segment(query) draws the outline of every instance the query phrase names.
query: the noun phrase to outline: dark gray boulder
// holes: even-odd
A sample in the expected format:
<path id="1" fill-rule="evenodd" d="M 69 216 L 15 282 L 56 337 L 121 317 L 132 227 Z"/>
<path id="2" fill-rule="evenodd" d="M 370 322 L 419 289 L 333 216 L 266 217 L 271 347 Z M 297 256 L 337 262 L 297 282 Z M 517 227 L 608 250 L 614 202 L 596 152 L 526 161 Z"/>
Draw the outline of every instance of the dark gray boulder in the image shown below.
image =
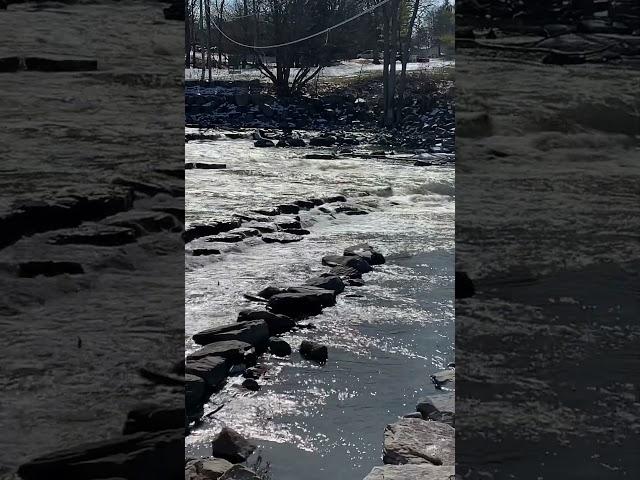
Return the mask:
<path id="1" fill-rule="evenodd" d="M 259 139 L 254 142 L 254 146 L 257 147 L 262 148 L 275 147 L 276 145 L 272 140 L 266 139 Z"/>
<path id="2" fill-rule="evenodd" d="M 311 286 L 324 289 L 331 290 L 338 294 L 343 292 L 345 288 L 345 284 L 339 276 L 329 274 L 325 274 L 320 276 L 311 278 L 306 281 L 305 284 Z"/>
<path id="3" fill-rule="evenodd" d="M 275 313 L 264 310 L 253 310 L 247 309 L 239 312 L 237 322 L 243 322 L 261 320 L 267 323 L 270 335 L 276 335 L 284 333 L 294 328 L 295 326 L 295 320 L 285 315 Z"/>
<path id="4" fill-rule="evenodd" d="M 273 337 L 269 339 L 269 352 L 274 355 L 282 357 L 290 355 L 292 351 L 290 344 L 283 339 L 277 337 Z"/>
<path id="5" fill-rule="evenodd" d="M 363 243 L 349 247 L 344 250 L 344 256 L 358 256 L 362 258 L 367 261 L 371 265 L 377 265 L 385 263 L 385 257 L 380 253 L 375 250 L 371 245 Z"/>
<path id="6" fill-rule="evenodd" d="M 242 382 L 242 386 L 247 389 L 252 391 L 256 391 L 260 390 L 261 386 L 260 385 L 255 379 L 247 378 Z"/>
<path id="7" fill-rule="evenodd" d="M 218 480 L 264 480 L 251 470 L 243 466 L 239 465 L 235 465 L 226 471 Z"/>
<path id="8" fill-rule="evenodd" d="M 185 373 L 201 377 L 209 387 L 216 388 L 226 379 L 229 373 L 230 363 L 225 359 L 221 357 L 210 356 L 195 360 L 187 360 L 185 366 Z"/>
<path id="9" fill-rule="evenodd" d="M 273 295 L 268 302 L 268 308 L 275 313 L 281 313 L 296 318 L 300 318 L 306 316 L 319 314 L 322 310 L 324 302 L 320 296 L 314 293 L 298 293 L 289 292 Z"/>
<path id="10" fill-rule="evenodd" d="M 302 286 L 287 287 L 287 293 L 305 294 L 306 295 L 318 297 L 320 300 L 322 307 L 330 307 L 335 305 L 336 301 L 336 292 L 332 290 L 327 289 L 309 285 L 300 285 Z"/>
<path id="11" fill-rule="evenodd" d="M 71 229 L 57 231 L 52 237 L 48 239 L 47 243 L 58 245 L 67 245 L 72 244 L 102 246 L 117 246 L 135 242 L 137 237 L 136 231 L 130 228 L 112 225 L 105 225 L 94 223 L 85 223 L 79 227 Z"/>
<path id="12" fill-rule="evenodd" d="M 253 452 L 256 448 L 256 446 L 237 432 L 225 426 L 212 441 L 212 454 L 216 457 L 225 459 L 233 463 L 237 463 L 244 462 Z"/>
<path id="13" fill-rule="evenodd" d="M 298 205 L 294 204 L 284 204 L 277 207 L 282 214 L 295 214 L 299 213 L 300 208 Z"/>
<path id="14" fill-rule="evenodd" d="M 187 356 L 187 361 L 194 361 L 213 356 L 214 357 L 220 357 L 226 359 L 233 364 L 244 363 L 247 355 L 254 352 L 254 347 L 250 344 L 246 342 L 235 340 L 228 340 L 212 343 L 208 345 Z"/>
<path id="15" fill-rule="evenodd" d="M 192 251 L 192 255 L 195 256 L 203 256 L 220 255 L 221 251 L 217 249 L 213 248 L 197 248 Z"/>
<path id="16" fill-rule="evenodd" d="M 363 274 L 356 269 L 351 267 L 339 265 L 331 268 L 329 272 L 331 275 L 335 275 L 340 277 L 340 278 L 352 280 L 360 280 Z"/>
<path id="17" fill-rule="evenodd" d="M 268 286 L 263 289 L 259 291 L 257 295 L 266 299 L 268 299 L 274 295 L 286 292 L 286 289 L 272 286 Z"/>
<path id="18" fill-rule="evenodd" d="M 303 340 L 300 346 L 299 351 L 302 357 L 306 359 L 322 363 L 326 362 L 328 355 L 328 350 L 326 346 L 312 341 L 307 340 Z"/>
<path id="19" fill-rule="evenodd" d="M 343 266 L 352 268 L 356 270 L 361 273 L 367 273 L 373 270 L 371 266 L 365 259 L 357 256 L 349 256 L 329 255 L 322 258 L 322 264 L 330 267 Z"/>
<path id="20" fill-rule="evenodd" d="M 262 320 L 257 320 L 210 328 L 197 333 L 193 337 L 194 342 L 200 345 L 206 345 L 216 342 L 226 340 L 237 340 L 248 343 L 259 349 L 265 347 L 269 337 L 269 328 L 266 322 Z"/>
<path id="21" fill-rule="evenodd" d="M 201 377 L 190 374 L 185 374 L 185 407 L 188 418 L 194 411 L 199 409 L 206 400 L 206 383 Z"/>
<path id="22" fill-rule="evenodd" d="M 445 386 L 448 388 L 455 389 L 455 369 L 446 369 L 448 370 L 443 370 L 430 375 L 432 382 L 438 390 Z"/>

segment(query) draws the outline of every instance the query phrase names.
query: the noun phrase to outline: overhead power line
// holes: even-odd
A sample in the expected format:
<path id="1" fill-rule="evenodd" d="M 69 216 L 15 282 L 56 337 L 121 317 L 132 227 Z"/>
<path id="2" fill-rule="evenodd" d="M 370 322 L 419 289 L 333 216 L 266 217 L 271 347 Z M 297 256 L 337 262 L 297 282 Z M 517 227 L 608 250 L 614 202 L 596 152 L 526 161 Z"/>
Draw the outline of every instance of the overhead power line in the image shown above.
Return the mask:
<path id="1" fill-rule="evenodd" d="M 221 35 L 229 41 L 239 46 L 251 49 L 263 50 L 283 47 L 303 42 L 329 32 L 330 31 L 340 27 L 358 18 L 371 12 L 390 1 L 391 0 L 384 0 L 358 14 L 351 17 L 337 24 L 310 35 L 291 41 L 279 44 L 258 46 L 246 44 L 235 40 L 227 35 L 215 22 L 211 22 L 214 27 L 219 31 Z"/>

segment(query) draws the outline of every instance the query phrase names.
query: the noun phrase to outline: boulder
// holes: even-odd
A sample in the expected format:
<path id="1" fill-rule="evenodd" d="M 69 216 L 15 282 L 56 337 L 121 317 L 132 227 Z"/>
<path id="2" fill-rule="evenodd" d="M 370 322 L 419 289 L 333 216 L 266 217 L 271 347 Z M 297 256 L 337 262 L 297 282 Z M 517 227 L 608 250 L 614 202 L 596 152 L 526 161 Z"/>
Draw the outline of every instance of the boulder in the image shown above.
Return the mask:
<path id="1" fill-rule="evenodd" d="M 405 465 L 389 465 L 374 467 L 364 480 L 451 480 L 455 475 L 455 466 L 438 466 L 427 464 L 407 464 Z"/>
<path id="2" fill-rule="evenodd" d="M 205 400 L 206 390 L 206 384 L 203 378 L 195 375 L 185 374 L 185 407 L 188 415 L 195 410 L 199 409 Z"/>
<path id="3" fill-rule="evenodd" d="M 333 146 L 336 142 L 336 137 L 332 136 L 319 136 L 310 139 L 309 144 L 312 146 L 319 146 L 328 147 Z"/>
<path id="4" fill-rule="evenodd" d="M 264 310 L 253 310 L 247 309 L 239 312 L 238 318 L 237 322 L 245 322 L 249 321 L 262 320 L 267 323 L 270 335 L 277 335 L 288 331 L 295 327 L 295 321 L 286 315 L 278 314 Z"/>
<path id="5" fill-rule="evenodd" d="M 333 291 L 337 294 L 341 293 L 345 290 L 345 285 L 341 278 L 336 275 L 327 274 L 308 279 L 304 284 L 315 287 L 329 290 Z"/>
<path id="6" fill-rule="evenodd" d="M 216 457 L 225 459 L 233 463 L 237 463 L 244 462 L 255 450 L 256 446 L 237 432 L 228 427 L 224 427 L 212 441 L 212 454 Z"/>
<path id="7" fill-rule="evenodd" d="M 297 200 L 292 203 L 302 209 L 308 210 L 314 208 L 315 206 L 314 202 L 313 202 L 309 200 Z"/>
<path id="8" fill-rule="evenodd" d="M 188 226 L 184 232 L 183 237 L 186 244 L 194 240 L 194 239 L 214 235 L 232 230 L 241 226 L 241 221 L 236 218 L 232 219 L 216 221 L 205 224 L 193 224 Z"/>
<path id="9" fill-rule="evenodd" d="M 300 228 L 288 228 L 283 230 L 283 232 L 289 234 L 298 236 L 309 235 L 311 232 L 308 230 Z"/>
<path id="10" fill-rule="evenodd" d="M 227 471 L 234 466 L 232 463 L 226 460 L 218 458 L 210 458 L 189 462 L 188 467 L 190 476 L 185 475 L 185 480 L 215 480 L 220 478 Z"/>
<path id="11" fill-rule="evenodd" d="M 269 328 L 267 323 L 261 319 L 256 321 L 249 321 L 238 324 L 233 324 L 212 328 L 196 333 L 193 337 L 194 342 L 200 345 L 204 345 L 225 340 L 237 340 L 248 343 L 259 349 L 266 346 L 269 336 Z"/>
<path id="12" fill-rule="evenodd" d="M 275 147 L 276 145 L 272 140 L 266 139 L 259 139 L 254 141 L 254 146 L 257 147 L 262 148 Z"/>
<path id="13" fill-rule="evenodd" d="M 283 229 L 300 229 L 301 225 L 300 221 L 292 219 L 287 219 L 283 220 L 280 220 L 275 222 L 275 224 L 278 228 Z"/>
<path id="14" fill-rule="evenodd" d="M 367 261 L 371 265 L 377 265 L 385 263 L 385 259 L 383 255 L 375 250 L 373 247 L 367 244 L 358 244 L 345 249 L 343 255 L 346 256 L 358 256 L 362 258 Z"/>
<path id="15" fill-rule="evenodd" d="M 139 432 L 153 432 L 184 428 L 185 409 L 184 404 L 173 408 L 152 404 L 138 406 L 128 413 L 123 432 L 126 435 Z"/>
<path id="16" fill-rule="evenodd" d="M 309 315 L 314 315 L 320 313 L 323 307 L 323 300 L 319 295 L 310 292 L 304 293 L 292 293 L 288 292 L 286 293 L 276 294 L 269 298 L 268 307 L 273 313 L 281 313 L 296 318 L 300 318 Z"/>
<path id="17" fill-rule="evenodd" d="M 277 227 L 271 223 L 264 223 L 260 221 L 252 221 L 244 224 L 245 227 L 250 229 L 257 230 L 260 234 L 267 233 L 274 233 L 277 231 Z"/>
<path id="18" fill-rule="evenodd" d="M 444 465 L 451 466 L 455 464 L 455 429 L 446 424 L 433 421 L 425 421 L 420 419 L 406 418 L 389 425 L 385 428 L 384 437 L 383 460 L 385 464 L 423 464 Z"/>
<path id="19" fill-rule="evenodd" d="M 244 226 L 230 231 L 229 230 L 228 234 L 233 235 L 239 235 L 243 237 L 244 238 L 248 238 L 256 236 L 260 236 L 261 232 L 257 229 Z"/>
<path id="20" fill-rule="evenodd" d="M 357 256 L 349 256 L 329 255 L 322 258 L 322 264 L 330 267 L 343 266 L 352 268 L 356 270 L 361 273 L 367 273 L 373 270 L 371 266 L 365 259 Z"/>
<path id="21" fill-rule="evenodd" d="M 249 469 L 243 466 L 239 465 L 235 465 L 224 473 L 220 478 L 220 480 L 263 480 Z"/>
<path id="22" fill-rule="evenodd" d="M 273 337 L 269 339 L 269 352 L 274 355 L 282 357 L 290 355 L 292 352 L 291 345 L 283 339 L 277 337 Z"/>
<path id="23" fill-rule="evenodd" d="M 185 373 L 201 377 L 209 387 L 216 388 L 226 379 L 229 373 L 230 362 L 221 357 L 210 356 L 195 360 L 187 360 L 185 367 Z"/>
<path id="24" fill-rule="evenodd" d="M 250 344 L 242 341 L 234 340 L 227 340 L 213 343 L 207 345 L 193 353 L 187 356 L 187 361 L 194 361 L 209 357 L 220 357 L 228 360 L 231 364 L 244 363 L 247 355 L 254 352 L 254 347 Z"/>
<path id="25" fill-rule="evenodd" d="M 332 196 L 325 197 L 322 199 L 324 204 L 325 203 L 329 203 L 344 202 L 348 201 L 346 197 L 342 195 L 334 195 Z"/>
<path id="26" fill-rule="evenodd" d="M 142 432 L 124 436 L 120 436 L 110 440 L 89 443 L 41 456 L 21 465 L 18 470 L 19 477 L 24 480 L 61 479 L 124 478 L 131 480 L 145 480 L 151 478 L 158 480 L 173 480 L 182 476 L 184 453 L 184 424 L 181 429 L 158 432 Z"/>
<path id="27" fill-rule="evenodd" d="M 298 205 L 294 204 L 284 204 L 277 207 L 282 214 L 295 214 L 299 213 L 300 208 Z"/>
<path id="28" fill-rule="evenodd" d="M 328 351 L 327 347 L 316 342 L 311 341 L 307 340 L 303 340 L 300 346 L 299 351 L 303 358 L 321 363 L 325 363 L 328 357 Z"/>
<path id="29" fill-rule="evenodd" d="M 339 276 L 340 278 L 347 279 L 351 282 L 354 280 L 361 280 L 362 273 L 356 269 L 351 267 L 339 265 L 331 268 L 328 274 Z M 364 284 L 363 280 L 361 284 Z"/>
<path id="30" fill-rule="evenodd" d="M 253 391 L 257 391 L 261 389 L 260 385 L 255 379 L 247 378 L 242 382 L 242 386 L 247 389 Z"/>
<path id="31" fill-rule="evenodd" d="M 268 369 L 269 368 L 264 365 L 256 365 L 256 366 L 248 368 L 242 373 L 243 377 L 248 378 L 256 379 L 260 377 L 265 374 L 268 370 Z"/>
<path id="32" fill-rule="evenodd" d="M 257 295 L 266 299 L 268 299 L 274 295 L 281 293 L 285 293 L 286 289 L 281 288 L 272 286 L 268 286 L 263 289 L 259 291 Z"/>
<path id="33" fill-rule="evenodd" d="M 288 287 L 287 289 L 287 293 L 303 294 L 317 297 L 320 301 L 322 308 L 327 307 L 334 306 L 336 302 L 336 295 L 335 291 L 327 289 L 309 285 L 300 285 L 302 286 Z"/>
<path id="34" fill-rule="evenodd" d="M 419 412 L 424 420 L 431 420 L 451 424 L 453 427 L 455 423 L 455 396 L 454 392 L 447 392 L 443 394 L 430 396 L 418 403 L 416 407 L 417 412 Z"/>
<path id="35" fill-rule="evenodd" d="M 287 138 L 286 143 L 291 147 L 305 147 L 306 145 L 305 141 L 301 138 Z"/>
<path id="36" fill-rule="evenodd" d="M 266 243 L 281 243 L 283 244 L 297 242 L 303 240 L 303 237 L 301 236 L 288 233 L 284 233 L 280 233 L 266 234 L 262 236 L 262 240 Z"/>

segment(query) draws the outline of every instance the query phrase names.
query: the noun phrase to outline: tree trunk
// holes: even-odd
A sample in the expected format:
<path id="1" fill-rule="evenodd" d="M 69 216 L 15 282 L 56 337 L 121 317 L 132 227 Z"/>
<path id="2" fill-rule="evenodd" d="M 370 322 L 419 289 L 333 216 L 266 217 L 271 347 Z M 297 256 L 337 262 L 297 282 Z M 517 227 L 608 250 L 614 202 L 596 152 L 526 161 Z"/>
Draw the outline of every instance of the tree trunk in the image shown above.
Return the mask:
<path id="1" fill-rule="evenodd" d="M 202 68 L 201 75 L 201 82 L 204 82 L 205 78 L 206 65 L 205 64 L 205 52 L 203 48 L 206 42 L 204 38 L 203 11 L 203 0 L 199 0 L 199 25 L 200 41 L 199 43 L 200 47 Z"/>
<path id="2" fill-rule="evenodd" d="M 414 0 L 413 9 L 405 37 L 401 42 L 401 51 L 402 49 L 401 57 L 402 67 L 399 87 L 398 92 L 398 107 L 401 111 L 404 105 L 404 99 L 407 83 L 407 64 L 409 61 L 411 53 L 411 45 L 415 23 L 417 18 L 418 11 L 420 7 L 420 0 Z"/>
<path id="3" fill-rule="evenodd" d="M 210 0 L 206 0 L 206 11 L 207 33 L 207 59 L 208 79 L 210 83 L 212 79 L 212 71 L 211 38 L 211 19 L 210 4 Z"/>

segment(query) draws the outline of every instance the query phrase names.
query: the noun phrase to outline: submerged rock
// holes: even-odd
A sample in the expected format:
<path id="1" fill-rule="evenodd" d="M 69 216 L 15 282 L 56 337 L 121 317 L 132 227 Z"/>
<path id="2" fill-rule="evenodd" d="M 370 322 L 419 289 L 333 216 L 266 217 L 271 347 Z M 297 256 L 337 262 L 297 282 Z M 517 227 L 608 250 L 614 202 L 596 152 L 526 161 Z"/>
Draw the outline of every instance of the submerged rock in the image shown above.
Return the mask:
<path id="1" fill-rule="evenodd" d="M 309 315 L 314 315 L 321 312 L 324 303 L 320 295 L 310 293 L 283 293 L 274 295 L 268 299 L 268 308 L 275 313 L 280 313 L 297 318 Z"/>
<path id="2" fill-rule="evenodd" d="M 307 340 L 303 340 L 299 348 L 299 352 L 303 358 L 321 363 L 325 363 L 328 358 L 328 350 L 326 346 L 312 341 Z"/>
<path id="3" fill-rule="evenodd" d="M 254 146 L 257 147 L 262 148 L 275 147 L 276 145 L 272 140 L 266 139 L 259 139 L 254 142 Z"/>
<path id="4" fill-rule="evenodd" d="M 446 424 L 433 421 L 425 421 L 420 419 L 406 418 L 389 425 L 385 428 L 384 439 L 383 460 L 385 464 L 422 464 L 429 463 L 435 465 L 455 465 L 455 429 Z"/>
<path id="5" fill-rule="evenodd" d="M 244 462 L 255 450 L 256 446 L 237 432 L 225 426 L 212 441 L 212 454 L 216 457 L 222 458 L 234 463 Z"/>

